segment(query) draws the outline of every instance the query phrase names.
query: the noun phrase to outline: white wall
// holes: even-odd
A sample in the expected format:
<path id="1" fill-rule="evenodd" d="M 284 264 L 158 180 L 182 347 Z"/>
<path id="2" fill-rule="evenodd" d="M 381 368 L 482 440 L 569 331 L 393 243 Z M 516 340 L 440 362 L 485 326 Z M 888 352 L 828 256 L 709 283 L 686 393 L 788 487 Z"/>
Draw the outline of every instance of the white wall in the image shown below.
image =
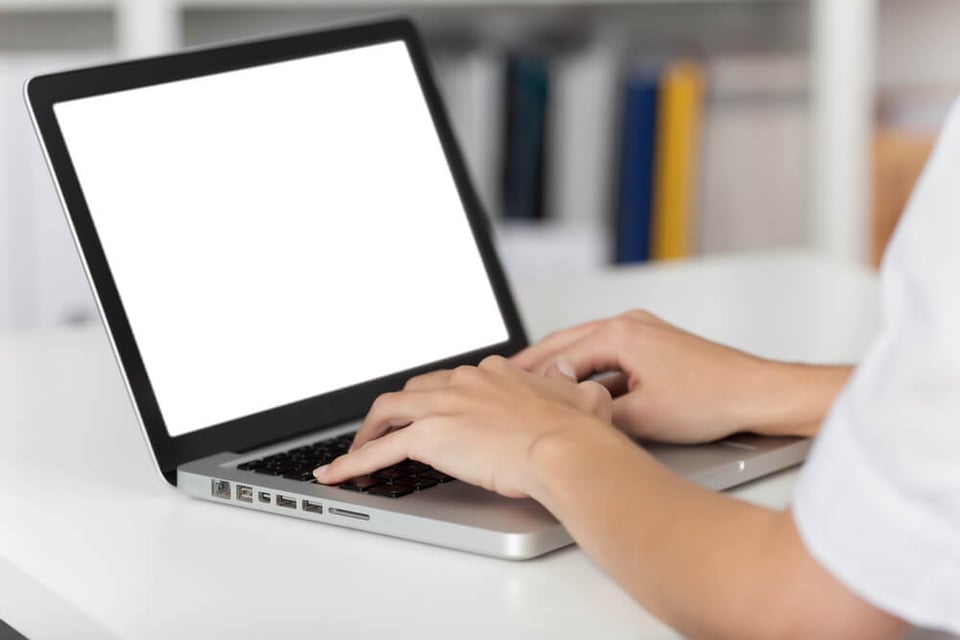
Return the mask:
<path id="1" fill-rule="evenodd" d="M 960 93 L 960 3 L 955 0 L 883 0 L 879 6 L 879 24 L 877 77 L 880 89 L 946 90 Z"/>
<path id="2" fill-rule="evenodd" d="M 22 84 L 28 76 L 104 58 L 100 55 L 14 53 L 0 57 L 0 158 L 0 286 L 0 327 L 17 329 L 50 326 L 89 319 L 95 316 L 95 307 L 50 177 L 22 98 Z"/>

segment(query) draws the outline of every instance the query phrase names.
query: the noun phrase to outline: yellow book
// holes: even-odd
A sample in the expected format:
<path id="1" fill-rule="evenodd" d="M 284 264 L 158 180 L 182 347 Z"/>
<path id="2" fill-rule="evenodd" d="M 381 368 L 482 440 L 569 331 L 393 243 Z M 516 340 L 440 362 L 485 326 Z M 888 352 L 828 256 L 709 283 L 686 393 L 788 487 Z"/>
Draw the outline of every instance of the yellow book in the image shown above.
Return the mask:
<path id="1" fill-rule="evenodd" d="M 665 68 L 661 82 L 659 102 L 651 254 L 655 260 L 688 257 L 693 251 L 695 203 L 700 134 L 704 93 L 703 74 L 700 65 L 690 61 L 679 61 Z"/>

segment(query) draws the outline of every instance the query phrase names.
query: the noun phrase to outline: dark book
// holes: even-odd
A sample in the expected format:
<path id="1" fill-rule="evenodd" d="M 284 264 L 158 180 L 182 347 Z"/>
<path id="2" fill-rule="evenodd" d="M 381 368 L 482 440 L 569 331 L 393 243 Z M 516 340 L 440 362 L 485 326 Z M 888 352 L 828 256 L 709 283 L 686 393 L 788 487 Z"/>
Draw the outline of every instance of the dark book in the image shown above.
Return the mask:
<path id="1" fill-rule="evenodd" d="M 619 201 L 616 216 L 616 232 L 615 259 L 617 263 L 633 263 L 648 261 L 651 255 L 652 214 L 654 199 L 655 169 L 659 91 L 659 75 L 654 69 L 641 69 L 630 74 L 625 82 L 620 167 Z"/>
<path id="2" fill-rule="evenodd" d="M 504 149 L 502 202 L 505 219 L 541 220 L 545 215 L 544 197 L 545 189 L 545 162 L 547 151 L 547 126 L 549 99 L 549 64 L 544 57 L 533 54 L 512 54 L 507 57 L 506 80 L 506 133 Z"/>

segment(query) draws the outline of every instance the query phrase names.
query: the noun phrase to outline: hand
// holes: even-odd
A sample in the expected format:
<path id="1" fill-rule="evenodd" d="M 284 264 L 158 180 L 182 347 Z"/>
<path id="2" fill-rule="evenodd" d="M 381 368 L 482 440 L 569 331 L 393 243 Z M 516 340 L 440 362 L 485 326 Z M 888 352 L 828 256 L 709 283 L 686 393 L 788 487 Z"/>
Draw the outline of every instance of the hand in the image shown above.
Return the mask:
<path id="1" fill-rule="evenodd" d="M 560 434 L 572 438 L 626 441 L 610 424 L 611 399 L 606 389 L 595 382 L 577 383 L 556 372 L 544 377 L 525 372 L 503 358 L 495 356 L 486 359 L 477 367 L 461 367 L 452 371 L 441 371 L 412 379 L 401 392 L 384 394 L 376 400 L 357 435 L 349 453 L 315 472 L 318 480 L 326 484 L 333 484 L 383 468 L 408 458 L 426 463 L 461 480 L 510 497 L 526 497 L 532 494 L 538 482 L 530 468 L 530 456 L 538 441 L 546 437 Z"/>
<path id="2" fill-rule="evenodd" d="M 512 361 L 523 369 L 542 374 L 566 369 L 581 380 L 600 373 L 617 373 L 603 380 L 613 395 L 613 422 L 631 436 L 671 442 L 690 443 L 711 441 L 745 429 L 765 430 L 778 417 L 776 408 L 772 408 L 771 376 L 780 363 L 773 363 L 698 337 L 675 327 L 645 311 L 632 311 L 613 318 L 589 323 L 555 333 L 513 357 Z"/>

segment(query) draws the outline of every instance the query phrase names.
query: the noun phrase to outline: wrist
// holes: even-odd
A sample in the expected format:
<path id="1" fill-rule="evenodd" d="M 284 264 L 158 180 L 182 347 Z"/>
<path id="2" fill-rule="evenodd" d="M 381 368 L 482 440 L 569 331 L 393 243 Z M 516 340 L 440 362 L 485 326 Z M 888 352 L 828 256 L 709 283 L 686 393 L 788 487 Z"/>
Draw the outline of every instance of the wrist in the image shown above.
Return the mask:
<path id="1" fill-rule="evenodd" d="M 571 494 L 571 485 L 579 484 L 588 478 L 597 475 L 597 470 L 618 464 L 619 457 L 626 453 L 641 451 L 628 437 L 608 424 L 592 416 L 581 414 L 574 418 L 576 425 L 559 425 L 557 429 L 541 435 L 529 447 L 527 461 L 530 477 L 528 495 L 545 506 L 556 515 L 559 506 L 557 498 Z"/>
<path id="2" fill-rule="evenodd" d="M 761 365 L 754 373 L 755 383 L 753 387 L 762 399 L 762 408 L 745 424 L 758 433 L 774 436 L 815 436 L 830 407 L 849 377 L 853 367 L 839 366 L 822 366 L 766 361 L 760 361 Z"/>

